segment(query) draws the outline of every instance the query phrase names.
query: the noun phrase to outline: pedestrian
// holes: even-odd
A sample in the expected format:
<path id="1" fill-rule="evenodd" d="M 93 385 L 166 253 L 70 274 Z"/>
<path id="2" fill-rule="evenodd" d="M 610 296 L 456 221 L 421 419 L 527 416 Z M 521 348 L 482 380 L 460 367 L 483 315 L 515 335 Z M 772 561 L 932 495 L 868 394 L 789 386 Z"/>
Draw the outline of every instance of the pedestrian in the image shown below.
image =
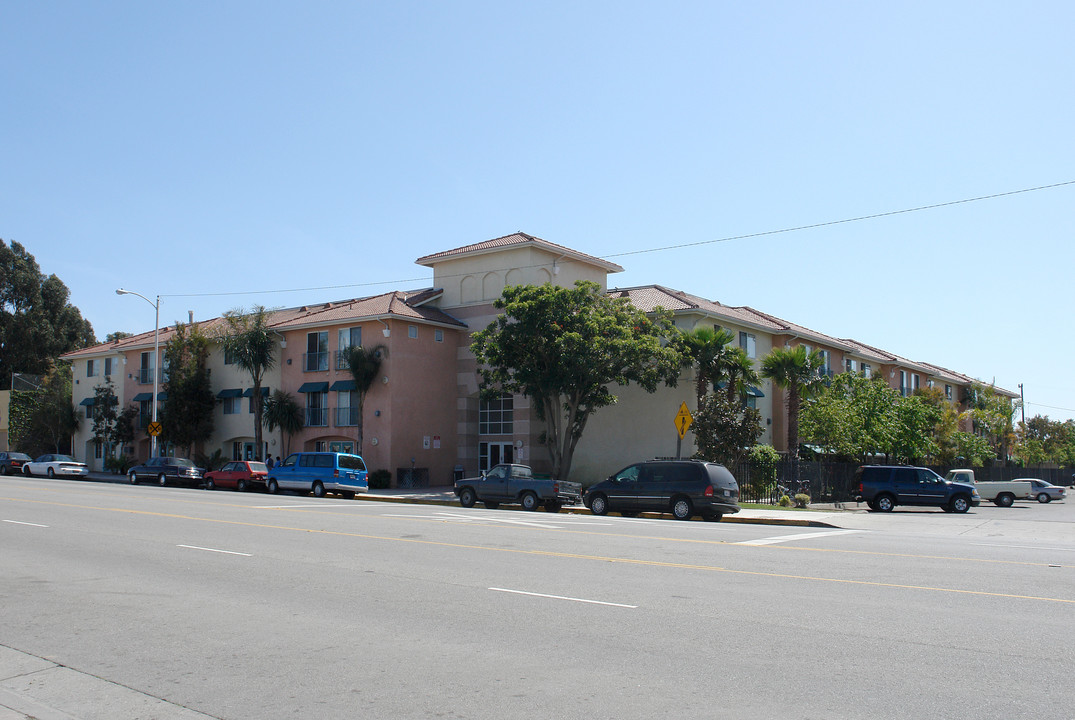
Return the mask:
<path id="1" fill-rule="evenodd" d="M 277 455 L 275 459 L 275 464 L 278 465 L 281 463 L 281 459 L 279 455 Z"/>
<path id="2" fill-rule="evenodd" d="M 266 464 L 267 468 L 271 470 L 274 466 L 274 460 L 272 456 L 273 455 L 269 455 L 266 461 Z"/>

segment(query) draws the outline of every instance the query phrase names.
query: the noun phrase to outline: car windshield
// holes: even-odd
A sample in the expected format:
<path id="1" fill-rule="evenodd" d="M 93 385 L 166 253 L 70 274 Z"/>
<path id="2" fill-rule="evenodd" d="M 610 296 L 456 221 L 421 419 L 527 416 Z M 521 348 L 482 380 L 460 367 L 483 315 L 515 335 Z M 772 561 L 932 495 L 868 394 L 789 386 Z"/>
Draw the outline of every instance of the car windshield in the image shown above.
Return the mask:
<path id="1" fill-rule="evenodd" d="M 249 462 L 249 467 L 252 472 L 260 472 L 267 473 L 268 469 L 265 463 L 257 462 Z"/>
<path id="2" fill-rule="evenodd" d="M 26 454 L 22 453 L 16 453 L 9 454 L 9 459 L 18 460 L 28 461 L 32 458 Z"/>
<path id="3" fill-rule="evenodd" d="M 75 462 L 73 458 L 69 456 L 65 455 L 54 455 L 52 459 L 59 462 Z"/>
<path id="4" fill-rule="evenodd" d="M 183 458 L 173 458 L 171 461 L 174 465 L 182 467 L 195 467 L 194 463 L 191 460 Z"/>

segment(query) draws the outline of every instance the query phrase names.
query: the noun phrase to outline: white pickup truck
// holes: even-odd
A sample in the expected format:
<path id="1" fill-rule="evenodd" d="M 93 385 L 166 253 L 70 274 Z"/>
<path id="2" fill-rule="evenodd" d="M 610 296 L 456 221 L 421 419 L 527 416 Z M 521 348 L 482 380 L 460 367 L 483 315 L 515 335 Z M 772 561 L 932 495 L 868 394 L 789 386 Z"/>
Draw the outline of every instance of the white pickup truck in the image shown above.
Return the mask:
<path id="1" fill-rule="evenodd" d="M 996 482 L 977 482 L 973 470 L 969 469 L 955 469 L 949 471 L 945 477 L 946 481 L 955 482 L 974 485 L 982 499 L 991 501 L 999 507 L 1011 507 L 1016 499 L 1031 499 L 1035 496 L 1032 484 L 1026 481 Z"/>

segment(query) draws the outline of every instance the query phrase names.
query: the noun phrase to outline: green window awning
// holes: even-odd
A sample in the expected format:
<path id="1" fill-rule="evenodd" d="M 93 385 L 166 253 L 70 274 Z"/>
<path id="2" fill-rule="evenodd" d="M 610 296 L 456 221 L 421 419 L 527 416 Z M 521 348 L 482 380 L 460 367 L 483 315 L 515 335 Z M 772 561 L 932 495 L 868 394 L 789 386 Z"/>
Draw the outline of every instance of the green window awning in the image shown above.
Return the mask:
<path id="1" fill-rule="evenodd" d="M 87 406 L 87 407 L 95 405 L 95 397 L 89 397 L 84 399 L 80 402 L 80 406 Z"/>
<path id="2" fill-rule="evenodd" d="M 167 400 L 167 393 L 166 391 L 162 391 L 158 393 L 157 398 L 158 402 L 163 402 Z"/>
<path id="3" fill-rule="evenodd" d="M 329 387 L 329 383 L 325 381 L 323 382 L 308 382 L 303 384 L 297 391 L 301 393 L 315 393 L 326 392 Z"/>
<path id="4" fill-rule="evenodd" d="M 253 388 L 248 388 L 242 393 L 242 397 L 249 398 L 253 396 Z M 269 394 L 269 387 L 261 387 L 261 393 L 262 397 L 267 397 Z"/>
<path id="5" fill-rule="evenodd" d="M 241 397 L 243 393 L 241 389 L 235 388 L 233 389 L 224 389 L 220 391 L 217 395 L 218 399 L 234 398 Z"/>
<path id="6" fill-rule="evenodd" d="M 143 402 L 152 400 L 153 396 L 152 392 L 144 392 L 136 395 L 132 398 L 132 402 Z"/>
<path id="7" fill-rule="evenodd" d="M 356 388 L 354 379 L 350 380 L 339 380 L 332 384 L 330 390 L 333 391 L 347 392 L 354 391 Z"/>
<path id="8" fill-rule="evenodd" d="M 748 386 L 746 393 L 747 395 L 755 397 L 765 397 L 764 393 L 759 389 L 752 386 Z"/>

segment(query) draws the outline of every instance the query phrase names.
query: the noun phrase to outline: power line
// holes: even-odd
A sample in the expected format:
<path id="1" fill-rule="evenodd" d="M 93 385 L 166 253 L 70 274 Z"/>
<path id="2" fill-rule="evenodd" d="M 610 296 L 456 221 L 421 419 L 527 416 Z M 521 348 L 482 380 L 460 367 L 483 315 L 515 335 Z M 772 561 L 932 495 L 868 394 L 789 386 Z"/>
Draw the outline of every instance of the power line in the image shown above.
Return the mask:
<path id="1" fill-rule="evenodd" d="M 604 255 L 599 259 L 606 259 L 666 251 L 795 232 L 917 212 L 1056 188 L 1075 184 L 1075 180 L 1062 182 L 981 196 L 861 216 L 773 230 L 700 241 Z M 385 281 L 284 289 L 160 295 L 171 298 L 215 297 L 269 294 L 279 294 L 393 285 L 414 282 L 427 282 L 427 277 Z M 461 275 L 441 275 L 443 279 L 465 276 Z M 539 267 L 548 263 L 518 268 Z M 570 258 L 564 258 L 563 262 L 571 262 Z M 499 268 L 501 272 L 512 268 Z"/>

